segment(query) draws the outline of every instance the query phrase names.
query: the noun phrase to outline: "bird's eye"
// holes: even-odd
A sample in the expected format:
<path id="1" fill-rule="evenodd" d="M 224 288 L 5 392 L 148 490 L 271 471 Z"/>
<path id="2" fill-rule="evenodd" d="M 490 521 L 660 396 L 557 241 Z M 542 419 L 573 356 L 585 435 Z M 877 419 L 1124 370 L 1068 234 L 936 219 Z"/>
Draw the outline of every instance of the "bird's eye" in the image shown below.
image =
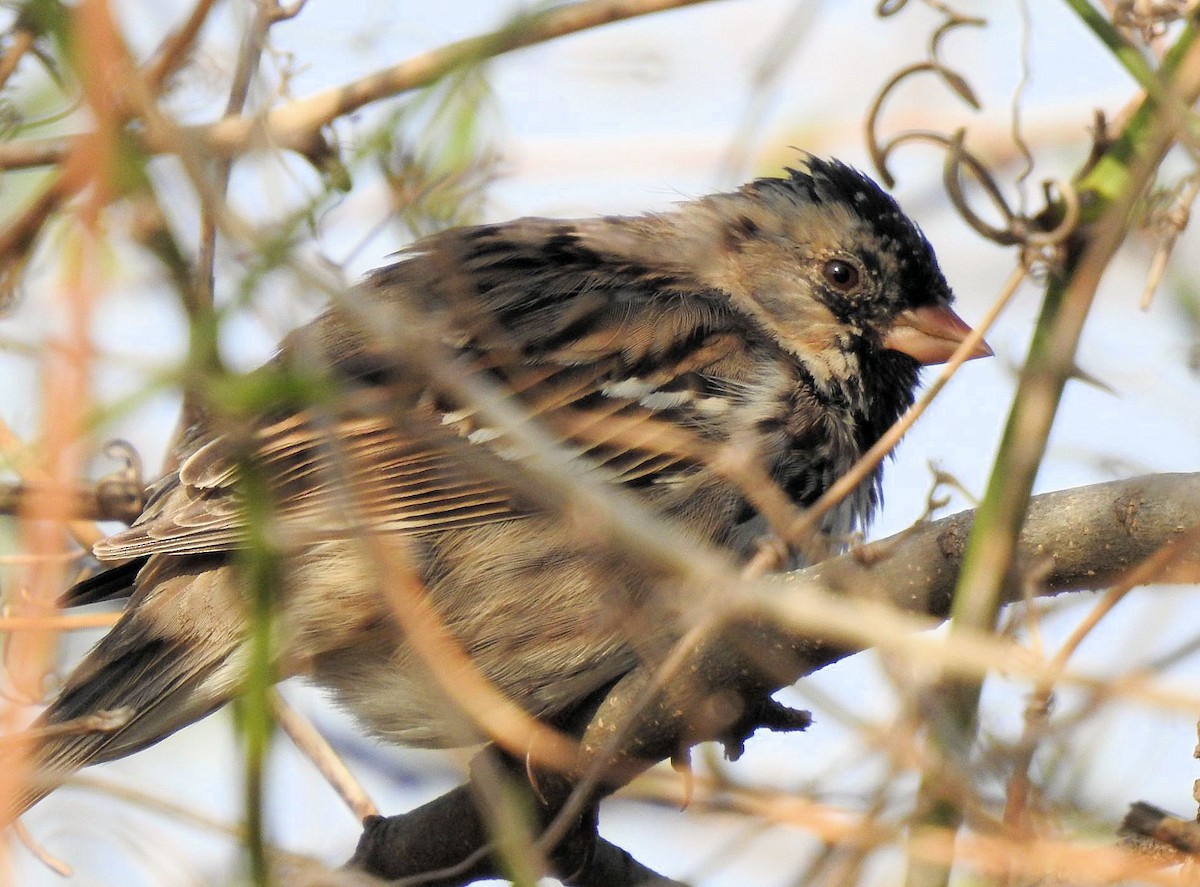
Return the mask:
<path id="1" fill-rule="evenodd" d="M 832 287 L 841 292 L 848 293 L 856 289 L 860 281 L 859 269 L 849 261 L 842 259 L 833 259 L 825 262 L 822 271 L 824 278 Z"/>

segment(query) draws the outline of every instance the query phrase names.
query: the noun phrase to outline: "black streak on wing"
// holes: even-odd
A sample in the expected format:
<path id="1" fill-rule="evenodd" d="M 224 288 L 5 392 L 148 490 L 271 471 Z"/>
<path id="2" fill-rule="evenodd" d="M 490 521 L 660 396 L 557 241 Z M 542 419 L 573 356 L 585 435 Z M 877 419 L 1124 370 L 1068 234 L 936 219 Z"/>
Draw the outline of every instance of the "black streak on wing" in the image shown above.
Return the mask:
<path id="1" fill-rule="evenodd" d="M 58 606 L 64 608 L 88 605 L 128 597 L 132 592 L 135 577 L 148 559 L 147 555 L 101 571 L 78 582 L 65 592 L 57 601 Z"/>
<path id="2" fill-rule="evenodd" d="M 593 249 L 567 224 L 525 219 L 511 225 L 459 230 L 434 238 L 407 259 L 375 273 L 362 290 L 364 298 L 399 302 L 417 310 L 466 309 L 469 342 L 462 349 L 480 371 L 503 383 L 531 413 L 555 428 L 556 419 L 581 415 L 610 384 L 657 367 L 695 374 L 733 347 L 728 331 L 732 318 L 722 297 L 700 289 L 681 302 L 676 279 Z M 420 371 L 404 372 L 401 358 L 364 339 L 356 349 L 330 351 L 332 371 L 349 384 L 349 394 L 325 414 L 292 413 L 256 430 L 259 463 L 281 495 L 280 518 L 302 527 L 321 527 L 331 536 L 346 535 L 355 527 L 416 534 L 521 517 L 520 497 L 477 460 L 501 458 L 512 471 L 503 438 L 470 437 L 480 427 L 471 413 L 434 391 L 424 401 L 466 418 L 442 421 L 389 394 L 398 377 L 420 378 Z M 214 552 L 236 547 L 243 534 L 241 510 L 237 507 L 235 447 L 219 436 L 196 444 L 184 457 L 177 482 L 159 496 L 160 509 L 98 549 L 106 558 Z M 684 472 L 693 466 L 660 452 L 581 441 L 591 463 L 616 480 L 640 487 L 652 470 L 668 481 L 673 466 Z M 660 411 L 615 397 L 609 407 L 631 420 L 690 425 L 686 410 Z M 324 319 L 327 340 L 346 340 L 342 323 L 333 314 Z M 395 461 L 394 453 L 408 453 L 409 461 Z M 352 406 L 356 398 L 366 400 L 361 410 Z"/>

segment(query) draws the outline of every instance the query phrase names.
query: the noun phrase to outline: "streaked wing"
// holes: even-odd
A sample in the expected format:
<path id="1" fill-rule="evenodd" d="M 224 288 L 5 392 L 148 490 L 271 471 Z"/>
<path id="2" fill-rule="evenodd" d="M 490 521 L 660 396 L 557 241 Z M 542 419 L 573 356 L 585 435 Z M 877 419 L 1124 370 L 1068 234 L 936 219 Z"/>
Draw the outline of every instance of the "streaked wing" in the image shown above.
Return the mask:
<path id="1" fill-rule="evenodd" d="M 366 532 L 417 533 L 477 524 L 512 516 L 521 510 L 501 484 L 479 469 L 467 451 L 471 445 L 446 430 L 418 435 L 386 415 L 321 417 L 306 411 L 259 429 L 250 447 L 254 468 L 276 499 L 269 509 L 283 542 L 315 541 Z M 242 470 L 238 446 L 225 436 L 207 442 L 180 466 L 177 483 L 160 497 L 140 523 L 96 546 L 100 559 L 120 559 L 155 553 L 193 554 L 231 550 L 245 540 L 244 506 L 237 491 Z"/>
<path id="2" fill-rule="evenodd" d="M 622 485 L 665 484 L 694 469 L 716 403 L 731 393 L 728 379 L 710 380 L 705 370 L 737 353 L 741 337 L 727 329 L 728 315 L 707 301 L 682 302 L 670 281 L 646 279 L 636 268 L 600 276 L 592 265 L 609 263 L 591 250 L 568 251 L 562 223 L 526 221 L 519 225 L 466 230 L 381 273 L 362 291 L 373 298 L 436 305 L 436 296 L 458 308 L 467 288 L 475 320 L 452 332 L 462 372 L 476 373 L 515 396 L 526 413 L 544 424 L 580 460 L 579 467 Z M 247 528 L 237 486 L 247 458 L 275 495 L 273 513 L 283 540 L 307 541 L 368 532 L 423 534 L 479 525 L 529 514 L 531 506 L 521 494 L 519 466 L 528 453 L 510 429 L 496 429 L 432 381 L 414 387 L 419 371 L 400 364 L 387 342 L 360 341 L 347 350 L 344 322 L 329 314 L 316 327 L 334 376 L 342 376 L 349 393 L 337 402 L 288 413 L 260 425 L 240 447 L 226 434 L 194 442 L 176 475 L 156 490 L 140 523 L 98 545 L 97 556 L 110 561 L 158 553 L 191 554 L 231 550 L 244 543 Z"/>

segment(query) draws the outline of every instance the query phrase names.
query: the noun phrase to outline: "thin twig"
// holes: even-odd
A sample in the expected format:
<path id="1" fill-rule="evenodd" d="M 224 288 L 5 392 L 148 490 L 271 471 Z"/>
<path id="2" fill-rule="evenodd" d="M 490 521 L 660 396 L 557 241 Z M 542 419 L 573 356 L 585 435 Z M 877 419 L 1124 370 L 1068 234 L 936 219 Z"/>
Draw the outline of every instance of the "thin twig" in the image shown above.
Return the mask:
<path id="1" fill-rule="evenodd" d="M 1130 211 L 1152 178 L 1165 153 L 1180 135 L 1184 122 L 1173 110 L 1180 99 L 1189 106 L 1200 93 L 1200 47 L 1195 33 L 1187 30 L 1176 46 L 1173 74 L 1170 99 L 1163 107 L 1148 99 L 1127 127 L 1119 152 L 1077 184 L 1081 191 L 1093 191 L 1092 225 L 1081 233 L 1069 267 L 1050 281 L 1036 332 L 976 524 L 971 535 L 948 632 L 990 630 L 1016 576 L 1013 566 L 1016 547 L 1032 488 L 1066 382 L 1074 371 L 1074 353 L 1101 277 L 1126 234 Z M 981 681 L 947 680 L 937 688 L 945 703 L 942 715 L 934 721 L 929 743 L 948 759 L 964 759 L 975 734 Z M 962 806 L 942 795 L 935 773 L 925 774 L 918 795 L 918 814 L 909 843 L 916 840 L 924 829 L 944 826 L 956 829 L 962 818 Z M 916 858 L 910 862 L 907 881 L 910 886 L 946 884 L 949 868 L 929 867 Z"/>
<path id="2" fill-rule="evenodd" d="M 187 129 L 189 139 L 204 146 L 212 155 L 232 157 L 265 145 L 306 154 L 313 149 L 313 140 L 325 125 L 373 102 L 429 85 L 456 68 L 575 33 L 615 22 L 706 2 L 711 0 L 585 0 L 522 17 L 495 32 L 444 46 L 343 85 L 278 106 L 263 119 L 243 116 Z M 26 140 L 0 145 L 0 169 L 19 169 L 60 163 L 82 135 Z M 154 153 L 173 152 L 173 141 L 151 126 L 144 147 Z"/>
<path id="3" fill-rule="evenodd" d="M 34 45 L 36 38 L 35 32 L 27 27 L 17 26 L 12 33 L 12 41 L 5 50 L 3 56 L 0 56 L 0 89 L 2 89 L 16 69 L 21 59 Z"/>
<path id="4" fill-rule="evenodd" d="M 1005 821 L 1010 827 L 1019 828 L 1031 782 L 1029 772 L 1038 747 L 1038 738 L 1048 718 L 1056 682 L 1055 675 L 1064 672 L 1069 660 L 1092 631 L 1133 589 L 1155 582 L 1173 563 L 1194 550 L 1200 542 L 1200 528 L 1193 529 L 1174 539 L 1125 572 L 1073 630 L 1069 637 L 1049 661 L 1047 676 L 1037 684 L 1026 705 L 1025 725 L 1017 746 L 1018 751 L 1009 780 L 1005 811 Z"/>
<path id="5" fill-rule="evenodd" d="M 62 614 L 42 616 L 20 616 L 0 615 L 0 632 L 7 632 L 33 630 L 69 631 L 97 628 L 109 628 L 120 619 L 121 613 L 92 613 L 90 614 Z"/>
<path id="6" fill-rule="evenodd" d="M 289 704 L 275 691 L 271 696 L 274 718 L 300 752 L 310 760 L 359 821 L 378 813 L 377 807 L 334 749 L 312 724 Z"/>
<path id="7" fill-rule="evenodd" d="M 1176 243 L 1190 221 L 1191 208 L 1200 193 L 1200 173 L 1193 172 L 1184 182 L 1173 196 L 1171 203 L 1154 222 L 1153 226 L 1161 230 L 1161 240 L 1156 250 L 1147 274 L 1146 282 L 1140 302 L 1140 307 L 1144 310 L 1148 310 L 1165 272 Z"/>
<path id="8" fill-rule="evenodd" d="M 255 0 L 252 20 L 243 38 L 222 119 L 229 119 L 243 114 L 252 82 L 258 70 L 270 27 L 276 20 L 277 0 Z M 202 204 L 200 215 L 200 233 L 197 259 L 193 269 L 194 286 L 186 292 L 189 298 L 185 305 L 192 329 L 210 327 L 201 320 L 213 311 L 215 292 L 215 269 L 217 238 L 217 223 L 213 213 Z M 195 390 L 189 386 L 184 390 L 182 407 L 174 439 L 179 440 L 201 417 L 201 407 L 197 400 Z M 217 159 L 212 174 L 212 190 L 216 198 L 224 203 L 233 166 L 233 157 Z M 166 471 L 176 467 L 168 462 Z M 169 453 L 175 454 L 175 447 L 170 447 Z"/>
<path id="9" fill-rule="evenodd" d="M 36 840 L 24 824 L 19 821 L 12 824 L 12 828 L 23 846 L 41 863 L 57 875 L 65 878 L 73 876 L 74 872 L 72 867 L 56 857 Z"/>
<path id="10" fill-rule="evenodd" d="M 39 499 L 44 503 L 52 503 L 65 514 L 78 521 L 119 521 L 129 526 L 142 512 L 144 490 L 139 482 L 103 481 L 92 486 L 63 489 L 54 483 L 36 482 L 0 483 L 0 515 L 17 515 L 23 512 L 31 501 Z M 96 539 L 104 535 L 97 529 Z"/>
<path id="11" fill-rule="evenodd" d="M 198 0 L 188 18 L 181 28 L 169 35 L 160 45 L 153 59 L 145 69 L 144 76 L 151 89 L 158 91 L 162 89 L 166 81 L 186 60 L 188 55 L 217 0 Z"/>

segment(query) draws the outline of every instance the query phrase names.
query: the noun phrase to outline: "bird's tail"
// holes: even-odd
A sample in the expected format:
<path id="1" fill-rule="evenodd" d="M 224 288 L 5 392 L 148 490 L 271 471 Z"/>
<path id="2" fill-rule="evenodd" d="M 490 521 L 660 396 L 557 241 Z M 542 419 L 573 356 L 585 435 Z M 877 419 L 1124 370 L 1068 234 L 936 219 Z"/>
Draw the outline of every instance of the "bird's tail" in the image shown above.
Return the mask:
<path id="1" fill-rule="evenodd" d="M 11 798 L 0 798 L 0 824 L 12 821 L 81 767 L 120 758 L 147 747 L 225 704 L 236 692 L 241 680 L 237 652 L 242 643 L 242 613 L 220 612 L 228 592 L 229 568 L 185 570 L 148 584 L 149 595 L 136 594 L 126 613 L 71 674 L 59 695 L 32 726 L 22 745 L 28 749 L 26 785 Z M 198 611 L 209 619 L 177 620 L 188 599 L 204 598 L 208 606 Z"/>

